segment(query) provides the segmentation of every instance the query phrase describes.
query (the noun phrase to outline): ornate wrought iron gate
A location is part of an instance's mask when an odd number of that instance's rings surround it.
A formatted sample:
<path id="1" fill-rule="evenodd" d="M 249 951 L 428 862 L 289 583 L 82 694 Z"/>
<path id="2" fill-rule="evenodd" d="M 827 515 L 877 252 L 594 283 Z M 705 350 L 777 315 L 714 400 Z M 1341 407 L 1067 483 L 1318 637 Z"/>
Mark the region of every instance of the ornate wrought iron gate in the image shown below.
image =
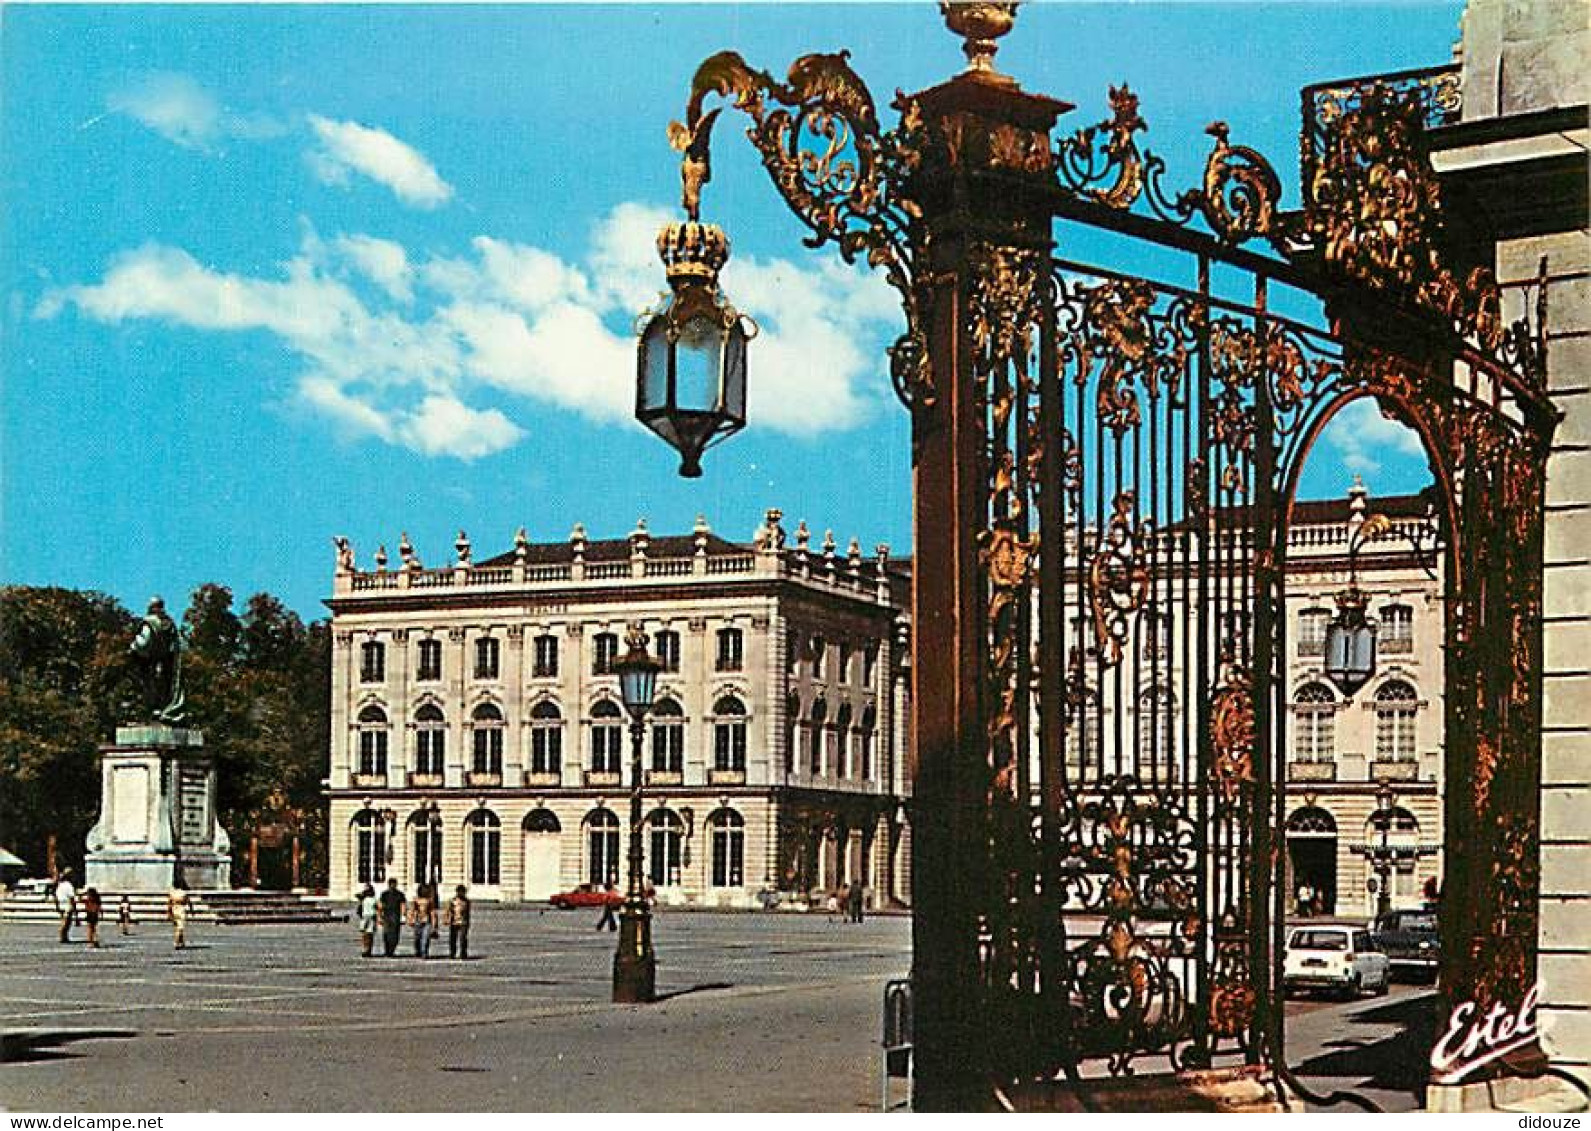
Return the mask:
<path id="1" fill-rule="evenodd" d="M 1025 92 L 992 69 L 993 39 L 1009 26 L 1012 4 L 965 4 L 946 10 L 974 65 L 950 82 L 897 100 L 901 123 L 887 133 L 843 53 L 798 59 L 784 84 L 726 52 L 702 64 L 684 123 L 673 125 L 692 220 L 709 173 L 710 95 L 731 98 L 778 189 L 814 236 L 885 271 L 902 295 L 908 328 L 891 352 L 897 390 L 913 412 L 916 486 L 914 972 L 918 1107 L 964 1107 L 1003 1084 L 1236 1060 L 1285 1070 L 1279 988 L 1282 893 L 1276 890 L 1283 796 L 1286 531 L 1300 467 L 1321 427 L 1346 402 L 1368 396 L 1420 433 L 1442 494 L 1447 567 L 1447 837 L 1473 850 L 1448 864 L 1444 992 L 1451 1000 L 1518 1000 L 1533 978 L 1542 471 L 1555 416 L 1545 397 L 1537 324 L 1507 323 L 1489 270 L 1451 266 L 1424 129 L 1452 111 L 1453 75 L 1435 71 L 1306 90 L 1300 210 L 1285 211 L 1275 169 L 1218 122 L 1201 182 L 1175 195 L 1162 190 L 1163 163 L 1139 147 L 1138 98 L 1113 88 L 1106 120 L 1057 140 L 1050 130 L 1069 105 Z M 1154 246 L 1179 275 L 1161 279 L 1065 259 L 1076 225 L 1110 229 Z"/>

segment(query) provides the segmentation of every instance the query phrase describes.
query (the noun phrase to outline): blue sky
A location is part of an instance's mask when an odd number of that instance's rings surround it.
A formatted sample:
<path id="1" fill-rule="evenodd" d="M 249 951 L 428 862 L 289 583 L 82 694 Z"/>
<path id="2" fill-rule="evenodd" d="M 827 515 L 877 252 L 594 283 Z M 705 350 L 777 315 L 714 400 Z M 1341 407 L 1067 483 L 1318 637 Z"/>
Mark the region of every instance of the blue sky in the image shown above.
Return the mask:
<path id="1" fill-rule="evenodd" d="M 699 511 L 725 536 L 747 538 L 767 505 L 846 538 L 910 549 L 909 424 L 889 393 L 882 349 L 898 330 L 895 297 L 876 277 L 839 267 L 832 251 L 809 252 L 731 118 L 720 126 L 704 215 L 725 225 L 735 246 L 725 289 L 765 327 L 751 354 L 750 428 L 709 454 L 703 480 L 678 480 L 669 451 L 630 420 L 633 315 L 663 287 L 651 237 L 677 205 L 677 164 L 664 136 L 699 59 L 726 46 L 778 75 L 803 52 L 845 47 L 881 102 L 959 70 L 960 50 L 930 5 L 633 5 L 594 7 L 6 7 L 0 11 L 0 267 L 8 295 L 0 344 L 0 580 L 101 589 L 135 604 L 157 591 L 180 603 L 202 581 L 276 593 L 310 617 L 330 588 L 332 534 L 352 537 L 362 564 L 406 529 L 428 565 L 444 562 L 461 527 L 483 554 L 507 548 L 520 524 L 536 539 L 561 539 L 578 520 L 595 536 L 620 536 L 643 514 L 654 531 L 685 531 Z M 1407 4 L 1030 4 L 999 59 L 1026 86 L 1079 104 L 1063 129 L 1100 120 L 1109 83 L 1131 82 L 1174 185 L 1196 180 L 1213 117 L 1270 156 L 1296 194 L 1297 89 L 1310 81 L 1445 62 L 1458 35 L 1459 3 Z M 1356 469 L 1381 493 L 1421 487 L 1429 479 L 1408 435 L 1363 406 L 1330 430 L 1305 479 L 1306 494 L 1337 493 Z"/>

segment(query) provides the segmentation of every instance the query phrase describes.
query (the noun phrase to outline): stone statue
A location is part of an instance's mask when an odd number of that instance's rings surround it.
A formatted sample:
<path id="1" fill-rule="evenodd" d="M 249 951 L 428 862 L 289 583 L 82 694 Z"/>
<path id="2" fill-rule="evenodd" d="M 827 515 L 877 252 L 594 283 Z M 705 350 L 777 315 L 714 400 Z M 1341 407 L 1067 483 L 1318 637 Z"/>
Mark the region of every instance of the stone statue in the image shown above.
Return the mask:
<path id="1" fill-rule="evenodd" d="M 181 638 L 176 624 L 166 612 L 162 599 L 157 596 L 150 601 L 148 609 L 130 649 L 137 662 L 143 682 L 144 704 L 156 721 L 172 725 L 181 724 L 185 715 L 185 700 L 181 677 Z"/>

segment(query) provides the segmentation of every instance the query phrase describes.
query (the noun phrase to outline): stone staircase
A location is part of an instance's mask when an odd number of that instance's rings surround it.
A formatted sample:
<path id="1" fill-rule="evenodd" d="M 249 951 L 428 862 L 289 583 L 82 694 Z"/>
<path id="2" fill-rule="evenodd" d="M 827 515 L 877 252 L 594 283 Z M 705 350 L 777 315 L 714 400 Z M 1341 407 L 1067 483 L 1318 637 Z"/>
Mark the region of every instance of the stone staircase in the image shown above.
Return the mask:
<path id="1" fill-rule="evenodd" d="M 348 910 L 341 905 L 288 892 L 237 890 L 190 891 L 192 907 L 190 918 L 195 922 L 244 925 L 257 924 L 341 922 L 348 918 Z M 39 891 L 0 893 L 0 922 L 55 922 L 58 917 L 51 896 Z M 167 898 L 164 893 L 128 893 L 134 924 L 166 923 Z M 104 905 L 104 924 L 114 927 L 117 921 L 120 892 L 102 893 Z"/>

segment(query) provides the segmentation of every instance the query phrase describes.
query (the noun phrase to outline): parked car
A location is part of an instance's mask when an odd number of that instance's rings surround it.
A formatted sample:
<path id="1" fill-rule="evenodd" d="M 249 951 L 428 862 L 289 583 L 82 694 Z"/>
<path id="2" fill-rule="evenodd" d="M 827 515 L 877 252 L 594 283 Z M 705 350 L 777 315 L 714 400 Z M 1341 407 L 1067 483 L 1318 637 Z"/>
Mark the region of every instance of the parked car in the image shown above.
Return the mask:
<path id="1" fill-rule="evenodd" d="M 616 907 L 623 904 L 624 896 L 619 892 L 588 883 L 584 883 L 568 891 L 555 894 L 549 898 L 550 905 L 558 909 L 568 909 L 598 907 L 608 904 Z"/>
<path id="2" fill-rule="evenodd" d="M 1390 912 L 1377 920 L 1372 931 L 1373 942 L 1387 955 L 1395 973 L 1434 979 L 1438 971 L 1441 957 L 1438 919 L 1435 910 L 1400 910 Z"/>
<path id="3" fill-rule="evenodd" d="M 1309 989 L 1335 991 L 1354 999 L 1367 989 L 1380 996 L 1388 992 L 1391 979 L 1391 965 L 1388 957 L 1377 948 L 1368 929 L 1328 924 L 1294 928 L 1288 936 L 1284 957 L 1284 992 Z"/>

